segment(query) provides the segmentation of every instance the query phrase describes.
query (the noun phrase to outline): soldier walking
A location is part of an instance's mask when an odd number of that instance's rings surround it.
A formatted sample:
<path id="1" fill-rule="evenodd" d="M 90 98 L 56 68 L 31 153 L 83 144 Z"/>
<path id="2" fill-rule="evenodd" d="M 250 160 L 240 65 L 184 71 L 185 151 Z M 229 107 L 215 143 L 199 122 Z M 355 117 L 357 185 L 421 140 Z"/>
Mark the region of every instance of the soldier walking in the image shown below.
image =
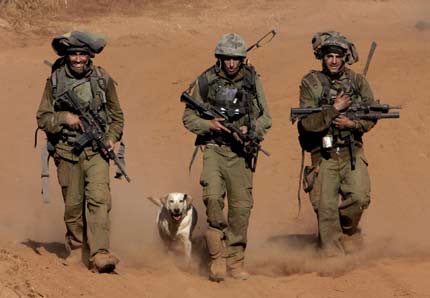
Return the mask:
<path id="1" fill-rule="evenodd" d="M 358 62 L 358 56 L 354 44 L 341 34 L 335 31 L 318 33 L 313 37 L 312 42 L 315 57 L 322 61 L 322 71 L 312 71 L 303 77 L 300 87 L 300 108 L 323 107 L 322 111 L 310 114 L 302 118 L 298 124 L 300 141 L 302 148 L 311 154 L 312 166 L 305 169 L 305 180 L 309 193 L 310 199 L 318 220 L 319 239 L 325 256 L 333 256 L 342 255 L 358 248 L 361 242 L 360 229 L 358 225 L 364 210 L 370 205 L 370 180 L 368 172 L 368 162 L 364 153 L 362 135 L 374 127 L 376 120 L 352 120 L 341 113 L 354 104 L 366 104 L 371 105 L 375 103 L 371 88 L 363 75 L 356 73 L 345 66 Z"/>
<path id="2" fill-rule="evenodd" d="M 207 211 L 208 228 L 206 238 L 210 256 L 209 271 L 209 279 L 218 282 L 224 280 L 226 273 L 235 279 L 245 280 L 250 276 L 244 269 L 245 251 L 247 244 L 247 232 L 250 215 L 253 204 L 252 190 L 253 186 L 253 170 L 252 164 L 256 154 L 247 154 L 243 143 L 223 125 L 224 118 L 207 119 L 195 110 L 186 107 L 183 117 L 183 122 L 186 128 L 197 135 L 196 144 L 203 148 L 203 169 L 201 174 L 200 183 L 203 188 L 203 198 Z M 262 138 L 271 126 L 271 118 L 260 79 L 254 68 L 246 63 L 247 52 L 244 39 L 234 32 L 222 36 L 215 49 L 216 64 L 204 72 L 197 78 L 192 95 L 194 99 L 218 108 L 228 116 L 228 122 L 238 127 L 244 135 Z M 225 198 L 227 196 L 228 214 L 226 219 L 223 212 Z"/>
<path id="3" fill-rule="evenodd" d="M 110 228 L 109 213 L 111 209 L 111 200 L 109 176 L 109 161 L 107 156 L 93 140 L 82 144 L 83 148 L 76 149 L 76 141 L 81 139 L 84 132 L 83 126 L 79 116 L 73 113 L 60 99 L 61 95 L 70 90 L 76 94 L 83 109 L 91 109 L 106 125 L 104 141 L 108 148 L 113 148 L 114 144 L 120 140 L 122 135 L 124 118 L 118 99 L 113 80 L 105 70 L 93 64 L 92 58 L 103 50 L 106 44 L 105 40 L 99 36 L 85 32 L 74 31 L 54 38 L 52 42 L 53 48 L 60 57 L 53 66 L 50 78 L 48 78 L 37 114 L 38 127 L 45 131 L 48 137 L 48 148 L 54 159 L 65 205 L 64 218 L 67 230 L 65 238 L 65 244 L 69 255 L 66 262 L 73 263 L 82 260 L 82 249 L 86 241 L 89 247 L 90 259 L 90 267 L 99 272 L 112 272 L 119 261 L 109 250 L 109 234 Z"/>

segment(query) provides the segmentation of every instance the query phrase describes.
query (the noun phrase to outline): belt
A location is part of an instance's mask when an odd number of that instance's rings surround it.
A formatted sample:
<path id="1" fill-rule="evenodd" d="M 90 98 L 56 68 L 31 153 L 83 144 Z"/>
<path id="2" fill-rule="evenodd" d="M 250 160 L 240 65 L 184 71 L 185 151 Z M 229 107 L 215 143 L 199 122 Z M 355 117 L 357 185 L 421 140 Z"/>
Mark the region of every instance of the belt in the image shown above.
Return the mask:
<path id="1" fill-rule="evenodd" d="M 311 154 L 311 158 L 313 163 L 321 159 L 322 158 L 326 159 L 341 160 L 349 159 L 351 158 L 349 150 L 349 145 L 343 144 L 341 145 L 336 145 L 332 148 L 329 150 L 320 149 L 320 150 L 312 152 Z M 354 146 L 353 155 L 354 155 L 363 148 L 361 143 L 356 143 Z"/>

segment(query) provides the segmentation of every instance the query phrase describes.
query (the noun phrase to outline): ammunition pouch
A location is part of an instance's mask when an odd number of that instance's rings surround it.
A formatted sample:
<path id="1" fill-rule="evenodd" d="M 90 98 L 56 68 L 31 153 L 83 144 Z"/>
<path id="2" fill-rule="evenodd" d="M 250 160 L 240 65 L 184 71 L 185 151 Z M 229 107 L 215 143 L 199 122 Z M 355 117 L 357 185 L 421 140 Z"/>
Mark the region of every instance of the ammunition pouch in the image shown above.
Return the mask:
<path id="1" fill-rule="evenodd" d="M 323 136 L 327 133 L 326 131 L 320 132 L 311 132 L 305 131 L 300 121 L 297 126 L 298 130 L 298 139 L 301 147 L 304 151 L 309 152 L 313 152 L 316 148 L 320 148 Z"/>

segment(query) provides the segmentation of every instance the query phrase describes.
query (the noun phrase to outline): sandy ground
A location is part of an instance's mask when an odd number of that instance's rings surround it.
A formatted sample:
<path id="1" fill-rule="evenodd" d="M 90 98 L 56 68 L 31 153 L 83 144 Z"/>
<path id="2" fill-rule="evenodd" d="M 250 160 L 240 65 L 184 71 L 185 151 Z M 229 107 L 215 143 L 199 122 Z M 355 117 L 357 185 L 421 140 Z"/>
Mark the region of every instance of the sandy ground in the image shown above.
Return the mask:
<path id="1" fill-rule="evenodd" d="M 0 21 L 0 94 L 2 127 L 1 131 L 0 178 L 2 189 L 0 216 L 0 297 L 192 297 L 387 297 L 430 297 L 430 239 L 428 235 L 430 208 L 428 175 L 430 152 L 430 114 L 428 93 L 430 58 L 430 2 L 423 0 L 344 1 L 340 0 L 303 1 L 258 0 L 254 1 L 184 1 L 148 5 L 147 9 L 131 14 L 110 14 L 88 19 L 46 21 L 45 25 L 17 33 Z M 127 146 L 128 171 L 133 180 L 131 184 L 113 179 L 112 248 L 122 260 L 115 275 L 97 275 L 78 265 L 69 267 L 62 265 L 64 225 L 62 221 L 63 206 L 54 168 L 51 164 L 50 194 L 52 202 L 44 205 L 40 193 L 40 146 L 44 138 L 39 134 L 39 147 L 34 149 L 35 114 L 49 70 L 42 60 L 55 60 L 47 31 L 57 34 L 74 29 L 85 29 L 109 34 L 109 46 L 94 61 L 107 69 L 119 84 L 118 90 L 126 118 L 125 138 Z M 278 28 L 279 34 L 270 44 L 250 54 L 250 60 L 260 72 L 273 117 L 273 126 L 263 145 L 273 154 L 269 159 L 261 155 L 255 179 L 255 205 L 250 226 L 247 268 L 253 275 L 248 282 L 227 281 L 219 285 L 207 281 L 202 263 L 204 253 L 199 241 L 205 228 L 205 218 L 198 181 L 201 168 L 200 155 L 190 176 L 187 171 L 195 137 L 183 128 L 181 121 L 183 106 L 178 96 L 198 74 L 213 63 L 213 49 L 219 37 L 226 32 L 238 32 L 250 43 L 272 28 Z M 362 60 L 351 68 L 359 72 L 363 69 L 371 41 L 376 40 L 378 47 L 367 78 L 380 101 L 403 107 L 400 120 L 383 120 L 364 138 L 372 182 L 372 202 L 362 221 L 366 245 L 360 253 L 332 261 L 319 259 L 315 250 L 316 223 L 310 204 L 304 195 L 301 216 L 297 218 L 297 189 L 300 160 L 296 129 L 289 121 L 289 109 L 298 105 L 298 85 L 305 72 L 321 67 L 312 55 L 310 41 L 314 32 L 330 29 L 339 30 L 355 41 Z M 193 266 L 185 269 L 178 261 L 164 255 L 155 227 L 156 208 L 143 198 L 148 195 L 157 196 L 172 191 L 188 192 L 193 196 L 200 215 L 200 224 L 195 234 L 197 242 Z"/>

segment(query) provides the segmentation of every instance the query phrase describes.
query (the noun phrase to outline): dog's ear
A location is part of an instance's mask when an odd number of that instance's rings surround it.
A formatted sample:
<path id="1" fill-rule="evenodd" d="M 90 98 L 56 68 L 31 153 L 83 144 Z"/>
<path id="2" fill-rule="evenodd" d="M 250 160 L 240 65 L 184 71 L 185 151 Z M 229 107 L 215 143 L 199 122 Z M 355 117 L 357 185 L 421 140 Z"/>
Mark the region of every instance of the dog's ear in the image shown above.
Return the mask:
<path id="1" fill-rule="evenodd" d="M 165 206 L 166 206 L 169 195 L 170 194 L 167 194 L 163 196 L 160 198 L 161 203 Z"/>
<path id="2" fill-rule="evenodd" d="M 186 201 L 188 206 L 191 206 L 193 199 L 191 195 L 185 194 L 184 193 L 184 198 Z"/>

